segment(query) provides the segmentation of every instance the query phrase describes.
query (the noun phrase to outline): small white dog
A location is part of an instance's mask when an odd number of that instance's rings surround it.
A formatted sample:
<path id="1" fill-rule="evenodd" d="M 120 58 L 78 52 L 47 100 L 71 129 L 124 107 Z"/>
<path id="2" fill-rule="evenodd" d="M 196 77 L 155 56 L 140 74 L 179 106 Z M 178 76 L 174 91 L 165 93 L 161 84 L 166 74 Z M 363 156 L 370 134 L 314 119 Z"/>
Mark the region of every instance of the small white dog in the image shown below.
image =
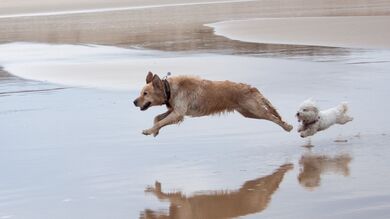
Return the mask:
<path id="1" fill-rule="evenodd" d="M 298 122 L 302 122 L 298 130 L 300 132 L 300 136 L 303 138 L 313 135 L 319 131 L 325 130 L 334 124 L 344 124 L 353 120 L 354 119 L 347 114 L 348 107 L 346 103 L 341 103 L 340 105 L 326 110 L 320 111 L 314 101 L 310 99 L 308 99 L 301 104 L 299 109 L 296 115 L 298 119 Z"/>

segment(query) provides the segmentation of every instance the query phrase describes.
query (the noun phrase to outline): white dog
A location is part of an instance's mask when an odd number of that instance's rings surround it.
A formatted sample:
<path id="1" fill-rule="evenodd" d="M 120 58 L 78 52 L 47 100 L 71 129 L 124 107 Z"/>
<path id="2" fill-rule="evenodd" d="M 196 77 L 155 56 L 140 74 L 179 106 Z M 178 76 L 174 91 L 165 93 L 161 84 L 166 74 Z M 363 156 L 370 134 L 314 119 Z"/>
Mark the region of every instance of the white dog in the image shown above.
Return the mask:
<path id="1" fill-rule="evenodd" d="M 313 100 L 309 99 L 301 103 L 299 110 L 296 114 L 299 122 L 303 121 L 298 130 L 302 138 L 306 137 L 311 136 L 320 131 L 324 130 L 328 128 L 334 124 L 344 124 L 348 122 L 353 120 L 353 118 L 347 115 L 348 107 L 346 103 L 342 103 L 338 106 L 326 110 L 320 111 Z"/>

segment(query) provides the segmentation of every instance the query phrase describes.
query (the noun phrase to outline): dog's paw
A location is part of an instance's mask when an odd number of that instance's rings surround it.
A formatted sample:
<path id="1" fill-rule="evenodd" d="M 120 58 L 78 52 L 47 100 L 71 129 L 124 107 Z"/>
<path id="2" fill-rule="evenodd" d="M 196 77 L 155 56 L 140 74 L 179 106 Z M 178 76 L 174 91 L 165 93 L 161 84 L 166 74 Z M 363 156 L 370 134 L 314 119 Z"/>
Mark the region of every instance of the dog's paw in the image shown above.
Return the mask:
<path id="1" fill-rule="evenodd" d="M 152 128 L 151 129 L 147 129 L 142 131 L 142 134 L 147 135 L 153 135 L 155 138 L 159 133 L 159 131 Z"/>
<path id="2" fill-rule="evenodd" d="M 144 190 L 144 192 L 149 193 L 161 193 L 161 183 L 157 181 L 156 181 L 154 187 L 152 186 L 145 187 L 147 188 Z"/>
<path id="3" fill-rule="evenodd" d="M 155 188 L 152 186 L 147 186 L 145 190 L 143 191 L 146 193 L 154 193 L 155 192 Z"/>
<path id="4" fill-rule="evenodd" d="M 310 136 L 312 135 L 302 132 L 300 135 L 301 138 L 305 138 Z"/>
<path id="5" fill-rule="evenodd" d="M 288 132 L 290 132 L 293 128 L 293 126 L 289 124 L 285 123 L 283 127 L 284 130 Z"/>
<path id="6" fill-rule="evenodd" d="M 152 129 L 145 129 L 147 130 L 143 130 L 142 133 L 142 134 L 147 135 L 149 135 L 154 134 Z"/>

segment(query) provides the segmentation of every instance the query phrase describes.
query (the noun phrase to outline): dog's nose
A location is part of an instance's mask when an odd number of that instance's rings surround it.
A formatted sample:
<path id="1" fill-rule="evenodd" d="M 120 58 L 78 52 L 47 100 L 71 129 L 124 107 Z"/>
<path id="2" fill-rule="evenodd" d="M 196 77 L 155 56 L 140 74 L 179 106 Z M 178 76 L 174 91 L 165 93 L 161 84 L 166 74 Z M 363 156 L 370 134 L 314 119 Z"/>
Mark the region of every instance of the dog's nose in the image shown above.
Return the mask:
<path id="1" fill-rule="evenodd" d="M 296 116 L 299 116 L 300 115 L 298 111 L 296 114 Z"/>
<path id="2" fill-rule="evenodd" d="M 137 99 L 133 101 L 134 105 L 137 106 Z"/>

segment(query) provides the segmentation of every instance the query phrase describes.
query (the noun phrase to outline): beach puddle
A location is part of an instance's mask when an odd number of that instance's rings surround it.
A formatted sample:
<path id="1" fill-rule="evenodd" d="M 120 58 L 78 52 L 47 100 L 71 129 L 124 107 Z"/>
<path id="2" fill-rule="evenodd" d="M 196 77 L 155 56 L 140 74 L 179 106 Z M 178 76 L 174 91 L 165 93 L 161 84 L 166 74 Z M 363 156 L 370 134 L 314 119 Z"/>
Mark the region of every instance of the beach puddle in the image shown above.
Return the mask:
<path id="1" fill-rule="evenodd" d="M 253 85 L 270 83 L 276 83 L 275 78 L 269 81 L 271 74 L 286 74 L 287 70 L 278 66 L 282 65 L 294 68 L 299 64 L 308 68 L 322 69 L 323 64 L 319 63 L 299 61 L 294 61 L 283 59 L 213 54 L 162 52 L 158 51 L 134 49 L 127 49 L 116 47 L 92 45 L 57 45 L 26 43 L 13 43 L 0 45 L 1 56 L 0 63 L 4 69 L 12 74 L 23 78 L 72 86 L 91 87 L 118 90 L 138 90 L 142 87 L 147 72 L 151 71 L 158 74 L 162 77 L 169 71 L 174 75 L 195 75 L 216 80 L 232 80 L 249 83 Z M 288 75 L 286 79 L 280 82 L 300 83 Z M 310 74 L 304 71 L 299 74 Z"/>
<path id="2" fill-rule="evenodd" d="M 254 218 L 317 218 L 319 214 L 325 218 L 364 218 L 372 215 L 385 218 L 389 213 L 390 196 L 388 166 L 390 122 L 386 113 L 390 110 L 388 101 L 390 60 L 389 51 L 365 50 L 352 52 L 340 58 L 338 54 L 319 57 L 262 57 L 254 56 L 166 52 L 92 45 L 58 45 L 27 43 L 0 44 L 0 64 L 4 70 L 0 74 L 0 121 L 1 125 L 0 164 L 0 217 L 25 218 L 40 218 L 45 211 L 47 218 L 175 218 L 229 218 L 233 217 Z M 157 138 L 143 136 L 141 132 L 152 125 L 154 116 L 165 110 L 156 106 L 142 113 L 131 103 L 145 82 L 145 76 L 149 70 L 164 76 L 168 71 L 175 75 L 195 75 L 214 80 L 231 80 L 250 84 L 258 88 L 273 104 L 286 121 L 297 126 L 295 114 L 300 102 L 311 96 L 324 109 L 346 100 L 349 104 L 354 121 L 342 126 L 336 125 L 311 137 L 309 143 L 294 130 L 289 134 L 271 122 L 249 119 L 233 113 L 214 117 L 188 118 L 181 124 L 164 127 Z M 348 141 L 334 143 L 335 139 Z M 300 147 L 306 143 L 310 148 Z"/>
<path id="3" fill-rule="evenodd" d="M 275 87 L 274 83 L 286 90 L 291 88 L 303 90 L 299 84 L 308 83 L 313 85 L 323 86 L 322 79 L 331 80 L 335 83 L 349 83 L 349 81 L 332 79 L 338 76 L 331 72 L 337 68 L 339 72 L 343 71 L 347 73 L 339 77 L 345 78 L 354 71 L 357 73 L 362 72 L 367 68 L 379 66 L 380 67 L 389 65 L 389 61 L 385 57 L 389 57 L 389 52 L 372 50 L 352 52 L 340 59 L 335 59 L 331 55 L 318 57 L 318 61 L 293 56 L 294 59 L 213 54 L 207 53 L 189 53 L 169 52 L 135 49 L 127 49 L 109 46 L 89 45 L 57 45 L 30 43 L 21 43 L 0 44 L 0 64 L 7 72 L 23 78 L 72 86 L 91 87 L 118 90 L 138 90 L 143 84 L 146 73 L 150 71 L 159 74 L 162 78 L 169 71 L 174 75 L 195 75 L 213 80 L 232 80 L 249 83 L 249 84 Z"/>

